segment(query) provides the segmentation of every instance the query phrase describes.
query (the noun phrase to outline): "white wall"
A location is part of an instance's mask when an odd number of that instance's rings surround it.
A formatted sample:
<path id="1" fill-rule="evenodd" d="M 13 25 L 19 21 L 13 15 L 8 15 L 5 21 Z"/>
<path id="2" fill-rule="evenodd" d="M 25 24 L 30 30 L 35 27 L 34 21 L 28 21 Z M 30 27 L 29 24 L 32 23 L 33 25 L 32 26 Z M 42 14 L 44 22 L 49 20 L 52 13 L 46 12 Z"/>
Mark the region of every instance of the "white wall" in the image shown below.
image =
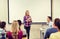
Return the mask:
<path id="1" fill-rule="evenodd" d="M 55 19 L 56 18 L 60 18 L 60 0 L 52 0 L 54 1 L 53 4 L 53 18 Z"/>
<path id="2" fill-rule="evenodd" d="M 5 21 L 8 23 L 8 11 L 7 4 L 7 0 L 0 0 L 0 20 Z M 54 1 L 53 4 L 54 4 L 53 7 L 53 18 L 60 17 L 60 0 L 52 0 Z M 7 25 L 6 29 L 7 27 L 7 30 L 10 30 L 11 29 L 10 25 Z M 44 13 L 43 16 L 45 15 Z M 8 29 L 8 27 L 9 27 L 9 28 Z"/>
<path id="3" fill-rule="evenodd" d="M 8 11 L 7 0 L 0 0 L 0 21 L 6 21 L 7 25 L 6 26 L 6 30 L 11 30 L 11 26 L 9 25 L 8 24 Z"/>
<path id="4" fill-rule="evenodd" d="M 8 23 L 8 8 L 7 1 L 9 0 L 0 0 L 0 20 L 5 21 Z M 43 14 L 43 16 L 44 16 L 44 15 Z M 38 17 L 38 19 L 39 19 L 39 18 Z M 40 19 L 40 21 L 41 21 L 41 20 Z"/>
<path id="5" fill-rule="evenodd" d="M 7 22 L 8 20 L 8 15 L 7 4 L 7 0 L 0 0 L 0 20 L 5 21 Z"/>
<path id="6" fill-rule="evenodd" d="M 3 20 L 7 22 L 8 24 L 8 11 L 7 4 L 7 0 L 0 0 L 0 20 Z M 60 0 L 52 0 L 54 1 L 53 4 L 53 18 L 60 17 Z M 43 15 L 44 15 L 44 14 L 43 13 Z"/>

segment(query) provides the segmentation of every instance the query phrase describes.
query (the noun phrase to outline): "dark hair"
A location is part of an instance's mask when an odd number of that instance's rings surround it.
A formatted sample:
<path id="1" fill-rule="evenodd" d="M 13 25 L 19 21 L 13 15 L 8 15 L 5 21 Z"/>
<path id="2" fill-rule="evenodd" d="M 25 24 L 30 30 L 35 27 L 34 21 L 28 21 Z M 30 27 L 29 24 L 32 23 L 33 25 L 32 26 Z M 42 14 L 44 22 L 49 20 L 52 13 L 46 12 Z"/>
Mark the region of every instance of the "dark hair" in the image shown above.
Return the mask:
<path id="1" fill-rule="evenodd" d="M 52 17 L 50 16 L 47 17 L 52 21 Z"/>
<path id="2" fill-rule="evenodd" d="M 57 17 L 54 21 L 55 26 L 59 27 L 57 28 L 60 29 L 60 19 L 58 18 Z"/>
<path id="3" fill-rule="evenodd" d="M 7 23 L 3 21 L 3 22 L 0 23 L 0 28 L 3 28 L 4 29 L 6 24 Z"/>
<path id="4" fill-rule="evenodd" d="M 1 21 L 0 23 L 0 29 L 1 27 Z"/>
<path id="5" fill-rule="evenodd" d="M 19 25 L 20 27 L 22 23 L 21 20 L 17 20 Z"/>

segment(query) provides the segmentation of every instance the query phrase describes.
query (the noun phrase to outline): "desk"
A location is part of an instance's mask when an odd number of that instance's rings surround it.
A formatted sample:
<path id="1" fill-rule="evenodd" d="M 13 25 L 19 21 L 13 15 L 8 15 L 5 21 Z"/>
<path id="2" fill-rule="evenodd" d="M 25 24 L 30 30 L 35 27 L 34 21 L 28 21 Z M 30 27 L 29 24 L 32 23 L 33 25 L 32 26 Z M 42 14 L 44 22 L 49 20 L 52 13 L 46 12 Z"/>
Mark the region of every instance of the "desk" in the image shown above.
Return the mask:
<path id="1" fill-rule="evenodd" d="M 46 30 L 48 27 L 49 26 L 43 26 L 45 27 L 41 27 L 40 30 L 40 39 L 44 39 L 44 34 Z"/>
<path id="2" fill-rule="evenodd" d="M 40 39 L 44 39 L 44 29 L 40 28 Z"/>

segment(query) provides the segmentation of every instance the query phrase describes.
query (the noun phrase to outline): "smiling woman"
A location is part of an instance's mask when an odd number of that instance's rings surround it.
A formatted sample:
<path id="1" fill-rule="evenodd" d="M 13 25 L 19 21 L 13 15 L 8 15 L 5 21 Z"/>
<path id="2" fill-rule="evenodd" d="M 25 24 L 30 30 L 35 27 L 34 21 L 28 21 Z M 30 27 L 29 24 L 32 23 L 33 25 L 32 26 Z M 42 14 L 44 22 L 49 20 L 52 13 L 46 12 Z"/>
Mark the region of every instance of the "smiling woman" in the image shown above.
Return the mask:
<path id="1" fill-rule="evenodd" d="M 27 9 L 28 10 L 30 11 L 31 18 L 32 16 L 32 20 L 35 24 L 35 21 L 37 23 L 42 22 L 46 22 L 46 18 L 47 16 L 51 16 L 51 1 L 49 0 L 9 0 L 9 23 L 12 23 L 13 20 L 18 20 L 19 19 L 23 21 L 24 13 Z"/>

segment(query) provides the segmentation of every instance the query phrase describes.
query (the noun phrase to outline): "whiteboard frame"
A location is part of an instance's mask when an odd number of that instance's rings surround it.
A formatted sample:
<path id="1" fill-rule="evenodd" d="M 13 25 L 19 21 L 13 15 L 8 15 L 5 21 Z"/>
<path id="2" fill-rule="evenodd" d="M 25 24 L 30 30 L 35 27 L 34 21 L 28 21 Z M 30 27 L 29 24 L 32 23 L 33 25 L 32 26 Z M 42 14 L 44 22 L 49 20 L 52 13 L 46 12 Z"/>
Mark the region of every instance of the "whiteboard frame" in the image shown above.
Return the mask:
<path id="1" fill-rule="evenodd" d="M 9 21 L 10 20 L 9 15 L 9 0 L 7 0 L 8 9 L 8 24 L 11 24 Z M 54 17 L 52 16 L 53 14 L 52 13 L 53 1 L 54 0 L 50 0 L 51 2 L 51 17 Z M 46 24 L 46 22 L 32 22 L 32 24 Z"/>

